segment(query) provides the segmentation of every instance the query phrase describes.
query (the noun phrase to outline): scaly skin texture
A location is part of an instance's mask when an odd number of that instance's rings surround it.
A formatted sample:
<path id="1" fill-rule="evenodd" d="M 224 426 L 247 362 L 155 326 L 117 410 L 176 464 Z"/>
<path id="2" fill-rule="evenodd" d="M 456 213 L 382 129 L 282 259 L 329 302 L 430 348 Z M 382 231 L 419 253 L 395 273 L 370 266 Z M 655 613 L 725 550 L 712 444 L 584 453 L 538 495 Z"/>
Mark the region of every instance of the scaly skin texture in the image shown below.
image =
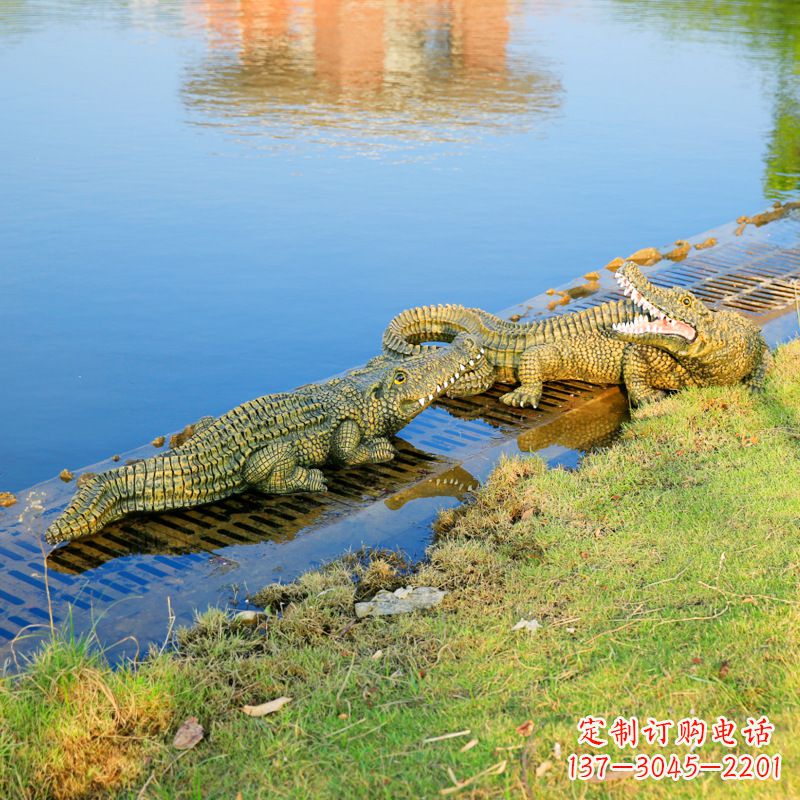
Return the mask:
<path id="1" fill-rule="evenodd" d="M 531 323 L 512 323 L 481 310 L 455 306 L 419 307 L 402 312 L 388 325 L 383 338 L 384 352 L 399 356 L 429 352 L 433 348 L 423 342 L 448 341 L 465 332 L 481 337 L 487 358 L 465 376 L 449 394 L 459 396 L 483 392 L 496 382 L 520 383 L 519 387 L 500 397 L 507 405 L 537 407 L 545 381 L 573 379 L 600 384 L 625 384 L 631 403 L 639 404 L 659 399 L 666 391 L 691 386 L 726 385 L 744 382 L 759 390 L 770 361 L 769 350 L 757 326 L 735 312 L 714 312 L 689 292 L 680 288 L 662 289 L 649 282 L 635 263 L 627 262 L 615 274 L 629 300 L 604 303 L 587 310 Z"/>
<path id="2" fill-rule="evenodd" d="M 135 512 L 152 512 L 200 505 L 251 489 L 273 494 L 326 490 L 326 482 L 318 466 L 370 463 L 392 460 L 395 450 L 388 437 L 397 432 L 461 378 L 471 364 L 477 364 L 484 358 L 477 337 L 461 336 L 450 347 L 400 360 L 383 355 L 373 359 L 364 367 L 327 382 L 305 386 L 292 393 L 268 395 L 242 404 L 219 418 L 207 417 L 194 424 L 191 435 L 175 448 L 152 458 L 96 475 L 80 488 L 62 515 L 46 531 L 46 540 L 53 544 L 92 534 L 108 523 Z"/>

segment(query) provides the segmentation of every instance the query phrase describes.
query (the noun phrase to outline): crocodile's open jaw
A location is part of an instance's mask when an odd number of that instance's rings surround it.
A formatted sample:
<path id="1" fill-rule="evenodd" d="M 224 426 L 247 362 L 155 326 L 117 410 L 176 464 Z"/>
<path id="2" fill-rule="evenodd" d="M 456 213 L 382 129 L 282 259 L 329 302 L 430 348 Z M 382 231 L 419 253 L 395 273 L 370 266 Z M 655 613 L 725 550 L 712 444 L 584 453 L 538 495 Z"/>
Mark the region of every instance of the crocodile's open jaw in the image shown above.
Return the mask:
<path id="1" fill-rule="evenodd" d="M 646 313 L 637 316 L 632 322 L 618 323 L 612 326 L 615 331 L 630 335 L 645 334 L 664 335 L 680 337 L 688 342 L 693 342 L 697 335 L 696 329 L 691 325 L 683 321 L 673 318 L 642 295 L 622 272 L 618 271 L 615 275 L 617 281 L 624 294 Z"/>

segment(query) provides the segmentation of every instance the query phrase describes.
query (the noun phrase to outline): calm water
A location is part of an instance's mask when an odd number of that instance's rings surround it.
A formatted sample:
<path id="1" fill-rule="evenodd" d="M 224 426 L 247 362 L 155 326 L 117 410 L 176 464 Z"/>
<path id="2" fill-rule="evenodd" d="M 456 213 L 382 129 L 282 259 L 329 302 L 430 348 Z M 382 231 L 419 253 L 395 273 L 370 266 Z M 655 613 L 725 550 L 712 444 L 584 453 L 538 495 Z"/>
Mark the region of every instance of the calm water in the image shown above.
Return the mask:
<path id="1" fill-rule="evenodd" d="M 385 322 L 402 307 L 426 302 L 457 302 L 499 309 L 638 248 L 693 234 L 796 193 L 800 172 L 800 2 L 655 0 L 196 0 L 170 1 L 0 0 L 0 490 L 14 490 L 127 449 L 206 414 L 218 414 L 253 396 L 290 387 L 342 370 L 374 354 Z"/>

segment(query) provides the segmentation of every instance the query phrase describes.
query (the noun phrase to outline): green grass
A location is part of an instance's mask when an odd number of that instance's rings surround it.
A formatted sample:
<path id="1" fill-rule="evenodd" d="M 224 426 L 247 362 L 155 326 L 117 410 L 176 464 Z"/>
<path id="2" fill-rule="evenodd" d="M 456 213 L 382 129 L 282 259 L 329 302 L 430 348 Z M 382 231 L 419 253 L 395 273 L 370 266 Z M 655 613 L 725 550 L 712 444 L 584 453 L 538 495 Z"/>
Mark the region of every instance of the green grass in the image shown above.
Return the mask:
<path id="1" fill-rule="evenodd" d="M 210 611 L 177 637 L 176 648 L 134 667 L 112 671 L 92 649 L 78 643 L 54 642 L 22 677 L 0 681 L 0 797 L 138 796 L 168 798 L 434 798 L 454 782 L 480 776 L 453 794 L 458 797 L 660 797 L 800 797 L 798 579 L 800 563 L 800 341 L 781 348 L 765 396 L 754 397 L 739 388 L 688 391 L 639 412 L 614 446 L 585 460 L 579 471 L 547 470 L 537 459 L 504 461 L 472 503 L 442 515 L 428 561 L 413 574 L 391 553 L 357 556 L 306 576 L 290 587 L 268 587 L 259 598 L 274 611 L 257 628 L 232 624 L 221 611 Z M 619 779 L 596 785 L 568 781 L 565 757 L 578 751 L 576 721 L 586 714 L 606 716 L 733 718 L 766 715 L 778 726 L 768 751 L 784 754 L 781 782 L 725 784 L 715 774 L 684 783 Z M 353 600 L 406 583 L 448 588 L 444 603 L 433 612 L 354 623 Z M 170 741 L 183 718 L 199 716 L 207 737 L 191 751 L 174 751 Z M 253 720 L 239 709 L 284 695 L 294 699 L 275 715 Z M 542 624 L 535 633 L 510 630 L 521 617 Z M 705 745 L 703 760 L 720 760 L 724 747 Z M 428 743 L 424 739 L 467 729 L 467 736 Z M 479 742 L 465 753 L 460 748 L 473 737 Z M 530 719 L 532 731 L 516 731 Z"/>

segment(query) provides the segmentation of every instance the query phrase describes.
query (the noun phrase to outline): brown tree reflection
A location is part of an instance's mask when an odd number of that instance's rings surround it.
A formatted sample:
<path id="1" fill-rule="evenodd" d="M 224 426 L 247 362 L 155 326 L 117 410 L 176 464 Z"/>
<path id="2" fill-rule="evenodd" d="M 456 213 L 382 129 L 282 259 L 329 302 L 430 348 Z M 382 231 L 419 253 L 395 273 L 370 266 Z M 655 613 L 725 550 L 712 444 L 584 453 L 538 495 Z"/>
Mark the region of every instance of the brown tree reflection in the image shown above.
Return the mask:
<path id="1" fill-rule="evenodd" d="M 199 116 L 197 121 L 232 126 L 239 132 L 255 133 L 267 126 L 271 135 L 281 136 L 281 125 L 304 125 L 359 133 L 364 138 L 398 135 L 416 138 L 460 138 L 476 126 L 504 128 L 530 124 L 532 119 L 559 107 L 560 83 L 545 68 L 509 56 L 512 26 L 517 17 L 510 0 L 193 0 L 189 8 L 208 32 L 208 51 L 201 65 L 192 71 L 184 86 L 185 101 Z"/>

